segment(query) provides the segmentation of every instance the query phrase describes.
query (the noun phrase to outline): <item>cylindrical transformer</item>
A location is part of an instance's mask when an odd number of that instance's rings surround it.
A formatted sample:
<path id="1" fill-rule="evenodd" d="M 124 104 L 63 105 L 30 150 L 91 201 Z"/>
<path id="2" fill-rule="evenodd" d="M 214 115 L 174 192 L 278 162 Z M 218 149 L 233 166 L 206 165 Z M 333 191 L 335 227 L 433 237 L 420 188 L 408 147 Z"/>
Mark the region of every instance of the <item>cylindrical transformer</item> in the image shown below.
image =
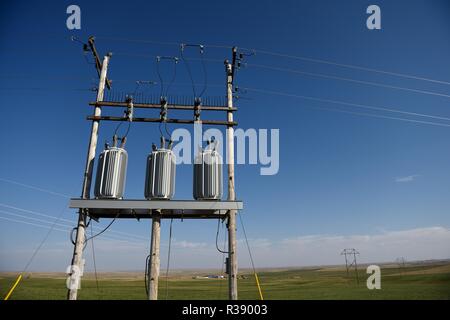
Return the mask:
<path id="1" fill-rule="evenodd" d="M 219 200 L 222 198 L 223 188 L 222 158 L 216 150 L 201 150 L 197 156 L 194 163 L 193 192 L 194 199 L 199 200 Z"/>
<path id="2" fill-rule="evenodd" d="M 155 148 L 147 159 L 147 163 L 145 187 L 145 199 L 170 199 L 174 196 L 175 186 L 176 162 L 176 157 L 172 150 L 163 148 L 157 149 Z"/>
<path id="3" fill-rule="evenodd" d="M 123 198 L 126 176 L 128 154 L 124 148 L 115 146 L 111 147 L 107 146 L 104 151 L 100 155 L 97 170 L 94 194 L 97 199 L 119 199 Z"/>

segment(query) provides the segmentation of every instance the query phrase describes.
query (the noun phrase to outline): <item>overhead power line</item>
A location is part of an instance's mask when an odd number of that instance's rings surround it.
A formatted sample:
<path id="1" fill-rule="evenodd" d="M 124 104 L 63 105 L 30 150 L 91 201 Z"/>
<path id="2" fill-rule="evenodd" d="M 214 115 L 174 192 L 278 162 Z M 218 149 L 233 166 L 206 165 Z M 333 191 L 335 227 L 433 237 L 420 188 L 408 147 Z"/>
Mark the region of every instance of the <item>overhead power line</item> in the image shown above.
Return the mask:
<path id="1" fill-rule="evenodd" d="M 155 45 L 176 46 L 181 46 L 179 45 L 183 42 L 170 42 L 156 41 L 141 39 L 135 39 L 119 37 L 97 36 L 94 38 L 102 40 L 125 42 L 138 43 Z M 213 48 L 226 49 L 230 49 L 232 46 L 216 44 L 207 44 L 209 45 L 205 45 L 205 47 Z"/>
<path id="2" fill-rule="evenodd" d="M 448 124 L 438 123 L 427 121 L 418 120 L 401 118 L 397 117 L 388 116 L 375 114 L 358 112 L 343 110 L 336 109 L 332 108 L 320 107 L 312 107 L 313 108 L 320 109 L 328 111 L 344 113 L 356 115 L 369 117 L 386 119 L 402 121 L 421 124 L 431 125 L 445 127 L 450 127 L 450 125 Z M 311 107 L 312 106 L 305 106 L 307 107 Z"/>
<path id="3" fill-rule="evenodd" d="M 14 184 L 20 186 L 38 191 L 39 191 L 53 195 L 58 196 L 65 198 L 71 198 L 69 195 L 49 190 L 35 186 L 19 182 L 3 178 L 0 178 L 0 181 L 6 182 L 12 184 Z"/>
<path id="4" fill-rule="evenodd" d="M 35 215 L 40 216 L 45 218 L 49 218 L 53 219 L 56 217 L 39 212 L 25 209 L 14 206 L 8 205 L 0 202 L 0 206 L 3 207 Z M 148 239 L 136 235 L 124 232 L 114 230 L 110 230 L 110 233 L 117 234 L 117 236 L 123 236 L 135 238 L 137 240 L 141 240 L 145 241 Z M 60 221 L 64 221 L 70 223 L 70 226 L 74 221 L 72 220 L 61 218 Z M 102 230 L 102 228 L 100 227 L 93 227 L 98 230 Z"/>
<path id="5" fill-rule="evenodd" d="M 13 216 L 21 218 L 26 219 L 37 221 L 43 223 L 51 224 L 50 220 L 46 220 L 37 218 L 31 217 L 24 215 L 11 212 L 2 210 L 0 208 L 0 213 L 2 213 Z M 61 223 L 55 223 L 55 225 L 57 225 L 61 227 L 71 227 L 67 224 Z M 58 217 L 53 217 L 54 219 Z M 59 222 L 59 219 L 58 220 Z"/>
<path id="6" fill-rule="evenodd" d="M 33 261 L 35 257 L 44 244 L 47 240 L 51 233 L 58 224 L 59 219 L 61 218 L 63 214 L 66 209 L 64 206 L 63 208 L 59 214 L 53 222 L 48 230 L 48 231 L 44 237 L 34 251 L 24 268 L 22 272 L 22 273 L 26 272 Z"/>
<path id="7" fill-rule="evenodd" d="M 0 181 L 13 184 L 27 188 L 42 192 L 61 197 L 66 198 L 71 198 L 69 195 L 61 193 L 31 185 L 4 178 L 0 178 Z M 37 215 L 49 218 L 55 218 L 54 216 L 48 215 L 43 213 L 25 209 L 3 203 L 0 202 L 0 206 L 20 211 Z M 119 234 L 126 236 L 135 238 L 141 240 L 147 241 L 147 239 L 143 237 L 129 233 L 114 230 L 110 230 L 110 233 L 114 233 Z M 59 220 L 68 222 L 73 223 L 72 220 L 62 218 Z M 99 227 L 93 227 L 99 230 L 102 229 Z"/>
<path id="8" fill-rule="evenodd" d="M 47 225 L 43 225 L 30 222 L 23 221 L 6 217 L 0 216 L 0 220 L 1 219 L 13 222 L 25 224 L 43 228 L 50 229 L 51 227 Z M 61 231 L 62 232 L 67 233 L 71 230 L 67 229 L 65 229 L 53 228 L 53 230 Z"/>
<path id="9" fill-rule="evenodd" d="M 438 126 L 446 127 L 450 127 L 450 124 L 412 119 L 388 116 L 376 114 L 355 112 L 339 109 L 330 108 L 314 106 L 305 105 L 301 105 L 302 107 L 306 107 L 320 109 L 329 111 L 338 112 L 363 116 L 388 119 L 415 123 L 431 125 Z M 268 90 L 259 89 L 251 88 L 244 88 L 249 91 L 253 91 L 264 94 L 268 94 L 273 95 L 290 97 L 291 98 L 304 99 L 304 96 L 301 96 L 293 94 L 287 93 Z M 399 112 L 404 112 L 399 110 L 395 110 Z M 393 112 L 394 110 L 390 111 Z"/>
<path id="10" fill-rule="evenodd" d="M 283 72 L 286 72 L 308 76 L 330 79 L 335 80 L 344 81 L 366 85 L 397 90 L 399 90 L 417 93 L 428 95 L 450 98 L 450 95 L 433 91 L 423 90 L 413 88 L 390 85 L 382 83 L 362 80 L 325 74 L 319 73 L 309 72 L 295 69 L 278 67 L 271 66 L 258 64 L 245 64 L 249 67 L 252 67 Z"/>
<path id="11" fill-rule="evenodd" d="M 363 71 L 377 73 L 382 74 L 404 78 L 413 80 L 417 80 L 430 82 L 440 84 L 450 85 L 450 82 L 446 81 L 406 74 L 402 73 L 383 70 L 372 68 L 355 65 L 349 64 L 340 63 L 328 60 L 312 58 L 309 57 L 278 53 L 264 50 L 241 48 L 243 49 L 252 51 L 256 53 L 285 58 L 301 60 L 316 63 L 336 66 L 346 68 Z"/>
<path id="12" fill-rule="evenodd" d="M 346 63 L 342 63 L 326 59 L 321 59 L 304 56 L 271 51 L 262 49 L 239 47 L 240 49 L 258 54 L 266 55 L 275 57 L 292 59 L 315 63 L 362 71 L 381 74 L 398 77 L 406 79 L 422 81 L 446 85 L 450 85 L 449 81 L 440 80 L 431 78 L 398 72 L 375 68 L 368 67 Z M 96 37 L 99 39 L 114 41 L 128 42 L 141 43 L 155 45 L 179 46 L 182 42 L 164 42 L 147 40 L 112 37 Z M 230 49 L 234 46 L 230 46 L 232 45 L 205 44 L 205 47 L 213 48 Z"/>
<path id="13" fill-rule="evenodd" d="M 281 72 L 285 72 L 307 76 L 314 77 L 324 78 L 333 80 L 350 82 L 365 85 L 396 90 L 399 90 L 411 92 L 428 95 L 450 98 L 450 95 L 433 91 L 419 89 L 399 86 L 391 85 L 383 83 L 363 80 L 320 73 L 310 72 L 296 69 L 279 67 L 270 65 L 252 64 L 246 63 L 245 66 L 250 67 L 269 70 Z M 152 58 L 155 56 L 143 54 L 123 53 L 118 53 L 118 55 L 138 57 L 147 58 Z M 211 62 L 218 63 L 223 61 L 218 59 L 204 59 L 204 62 Z M 185 59 L 195 61 L 200 60 L 202 59 Z M 433 82 L 439 82 L 437 79 Z M 418 78 L 417 76 L 412 78 Z"/>
<path id="14" fill-rule="evenodd" d="M 240 87 L 243 89 L 248 91 L 252 91 L 262 93 L 266 93 L 304 99 L 313 101 L 330 103 L 344 105 L 348 106 L 361 108 L 396 113 L 413 116 L 425 117 L 439 120 L 443 120 L 450 121 L 450 118 L 446 117 L 439 116 L 420 113 L 404 111 L 396 109 L 385 107 L 380 107 L 362 104 L 346 102 L 342 101 L 308 96 L 293 94 L 283 93 L 275 91 L 256 89 L 258 88 Z"/>
<path id="15" fill-rule="evenodd" d="M 0 214 L 0 219 L 29 225 L 43 228 L 50 229 L 52 222 L 42 219 L 38 219 L 30 217 L 20 217 L 23 219 L 27 219 L 36 221 L 38 222 L 18 220 L 13 218 L 5 217 Z M 105 240 L 123 242 L 135 244 L 139 244 L 139 245 L 143 244 L 142 242 L 134 240 L 135 239 L 117 238 L 111 237 L 111 235 L 101 237 Z M 60 228 L 54 227 L 53 230 L 57 230 L 63 232 L 67 234 L 71 231 L 72 227 L 64 224 L 58 224 Z M 15 216 L 19 216 L 19 215 L 3 211 L 4 213 Z"/>

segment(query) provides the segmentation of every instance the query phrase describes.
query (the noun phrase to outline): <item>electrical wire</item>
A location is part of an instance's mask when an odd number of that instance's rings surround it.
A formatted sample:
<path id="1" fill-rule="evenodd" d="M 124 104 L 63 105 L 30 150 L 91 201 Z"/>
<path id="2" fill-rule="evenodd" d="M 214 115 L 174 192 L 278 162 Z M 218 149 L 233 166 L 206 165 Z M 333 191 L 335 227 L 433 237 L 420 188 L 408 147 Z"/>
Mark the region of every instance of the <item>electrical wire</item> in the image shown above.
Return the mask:
<path id="1" fill-rule="evenodd" d="M 85 242 L 86 244 L 89 240 L 93 239 L 98 236 L 102 234 L 109 229 L 109 228 L 116 220 L 120 214 L 120 212 L 116 214 L 116 215 L 110 223 L 102 230 L 96 234 L 86 239 Z"/>
<path id="2" fill-rule="evenodd" d="M 354 112 L 343 110 L 313 106 L 305 105 L 301 105 L 302 107 L 306 107 L 320 109 L 329 111 L 346 113 L 369 117 L 380 118 L 409 122 L 437 126 L 446 127 L 450 127 L 450 125 L 448 124 L 436 122 L 417 120 L 405 118 L 396 117 L 381 115 L 366 113 L 362 113 Z M 267 90 L 247 88 L 249 90 L 255 91 L 258 90 L 258 92 L 262 93 L 289 97 L 294 98 L 299 98 L 303 99 L 303 96 L 297 96 L 293 94 L 286 93 Z"/>
<path id="3" fill-rule="evenodd" d="M 275 91 L 258 89 L 254 88 L 245 87 L 241 89 L 262 93 L 267 93 L 277 95 L 290 96 L 288 97 L 298 98 L 315 101 L 322 102 L 337 104 L 367 109 L 383 111 L 408 115 L 417 116 L 450 121 L 450 118 L 446 117 L 425 114 L 421 113 L 409 112 L 391 108 L 374 106 L 362 104 L 352 103 L 343 101 L 307 96 L 295 94 L 282 93 Z"/>
<path id="4" fill-rule="evenodd" d="M 160 56 L 156 57 L 156 68 L 158 77 L 160 81 L 160 87 L 161 85 L 160 92 L 160 97 L 164 96 L 163 95 L 164 82 L 160 72 L 159 64 L 160 62 Z"/>
<path id="5" fill-rule="evenodd" d="M 383 70 L 372 68 L 360 66 L 349 64 L 340 63 L 328 60 L 311 58 L 303 56 L 299 56 L 287 54 L 273 52 L 265 50 L 240 48 L 246 50 L 251 50 L 256 53 L 268 55 L 278 57 L 294 59 L 310 62 L 329 65 L 369 72 L 377 73 L 409 79 L 430 82 L 440 84 L 450 85 L 450 82 L 412 75 L 401 73 Z"/>
<path id="6" fill-rule="evenodd" d="M 201 98 L 205 92 L 207 87 L 207 72 L 204 57 L 204 46 L 202 45 L 195 45 L 181 44 L 180 46 L 181 56 L 183 61 L 185 65 L 190 79 L 192 84 L 192 87 L 194 98 Z M 201 90 L 199 95 L 197 95 L 195 83 L 193 77 L 193 76 L 190 65 L 188 61 L 194 59 L 187 59 L 184 55 L 184 51 L 187 46 L 194 47 L 199 47 L 200 59 L 202 65 L 204 81 L 203 89 Z"/>
<path id="7" fill-rule="evenodd" d="M 97 294 L 101 293 L 100 292 L 99 288 L 99 284 L 97 272 L 96 260 L 94 244 L 93 231 L 92 223 L 90 228 L 91 236 L 91 244 L 93 260 L 94 271 L 96 284 Z"/>
<path id="8" fill-rule="evenodd" d="M 22 274 L 26 272 L 33 261 L 37 254 L 44 244 L 48 238 L 55 227 L 56 227 L 57 223 L 62 216 L 66 209 L 66 208 L 65 204 L 64 206 L 57 218 L 56 218 L 46 234 L 38 246 L 35 250 L 25 266 L 21 272 Z"/>
<path id="9" fill-rule="evenodd" d="M 170 88 L 173 84 L 176 78 L 177 74 L 177 70 L 178 58 L 176 57 L 166 57 L 156 56 L 156 69 L 158 77 L 160 81 L 161 88 L 160 91 L 160 95 L 161 97 L 166 96 L 168 95 Z M 166 89 L 166 92 L 164 92 L 164 81 L 160 71 L 160 67 L 159 67 L 161 60 L 173 60 L 174 62 L 174 70 L 173 74 L 172 79 Z"/>
<path id="10" fill-rule="evenodd" d="M 450 98 L 450 95 L 436 92 L 405 87 L 390 85 L 382 83 L 361 80 L 350 78 L 343 77 L 332 75 L 304 71 L 288 68 L 284 68 L 271 66 L 258 64 L 246 64 L 246 66 L 251 67 L 257 68 L 277 71 L 303 75 L 322 78 L 330 79 L 334 80 L 345 81 L 365 85 L 378 87 L 391 89 L 411 92 L 440 97 Z"/>
<path id="11" fill-rule="evenodd" d="M 0 178 L 0 182 L 1 181 L 13 184 L 30 189 L 47 193 L 52 195 L 69 199 L 71 198 L 69 195 L 53 191 L 41 188 L 27 184 L 16 181 L 3 178 Z"/>
<path id="12" fill-rule="evenodd" d="M 220 226 L 220 219 L 217 219 L 218 221 L 216 236 L 216 239 L 215 243 L 217 251 L 221 252 L 219 253 L 227 254 L 230 252 L 222 250 L 219 247 L 218 242 Z"/>
<path id="13" fill-rule="evenodd" d="M 124 135 L 120 138 L 126 138 L 128 136 L 131 126 L 131 121 L 127 121 L 128 123 L 127 128 Z M 118 125 L 116 127 L 114 133 L 114 135 L 117 135 L 118 131 L 119 130 L 121 126 L 124 121 L 120 121 Z"/>
<path id="14" fill-rule="evenodd" d="M 173 217 L 170 222 L 169 233 L 168 253 L 167 259 L 166 276 L 166 294 L 165 299 L 168 300 L 169 290 L 169 279 L 168 279 L 170 264 L 171 252 L 172 234 Z"/>
<path id="15" fill-rule="evenodd" d="M 176 57 L 163 57 L 157 56 L 156 61 L 157 68 L 156 68 L 158 76 L 160 80 L 161 86 L 160 95 L 161 99 L 164 97 L 168 98 L 169 91 L 177 77 L 177 70 L 178 58 Z M 164 83 L 163 78 L 160 72 L 159 66 L 161 59 L 170 59 L 174 61 L 174 70 L 173 75 L 171 80 L 166 88 L 166 90 L 164 93 Z M 169 142 L 171 139 L 171 134 L 168 129 L 166 121 L 163 121 L 159 123 L 159 130 L 161 137 L 163 137 L 168 138 Z M 167 137 L 165 137 L 165 136 L 161 128 L 162 122 L 164 122 L 164 128 L 167 135 Z"/>
<path id="16" fill-rule="evenodd" d="M 20 220 L 10 218 L 2 216 L 0 218 L 4 220 L 32 226 L 47 229 L 52 227 L 47 224 L 52 224 L 46 220 L 27 217 L 20 217 L 23 219 L 27 219 L 39 222 L 39 223 Z M 77 229 L 77 227 L 71 228 L 70 226 L 57 223 L 56 225 L 64 228 L 53 228 L 53 230 L 64 232 L 65 234 L 69 233 L 72 243 L 74 243 L 73 236 L 73 231 Z M 131 243 L 134 245 L 141 245 L 142 243 L 135 240 L 123 239 L 112 238 L 108 236 L 104 236 L 103 239 L 113 241 Z M 9 213 L 2 211 L 5 213 L 11 215 L 18 215 Z"/>
<path id="17" fill-rule="evenodd" d="M 245 66 L 250 67 L 282 72 L 286 72 L 308 76 L 330 79 L 333 80 L 350 82 L 365 85 L 389 89 L 405 91 L 421 94 L 441 97 L 450 98 L 450 95 L 433 91 L 419 89 L 399 86 L 391 85 L 383 83 L 362 80 L 351 78 L 319 73 L 310 72 L 289 68 L 284 68 L 275 66 L 258 64 L 250 64 L 246 63 Z M 406 78 L 428 81 L 444 84 L 450 84 L 449 82 L 420 77 L 403 75 Z M 216 59 L 211 59 L 205 60 L 202 55 L 201 59 L 192 59 L 194 58 L 187 59 L 184 57 L 185 64 L 188 61 L 200 60 L 202 63 L 204 72 L 206 69 L 204 61 L 218 62 L 222 60 Z M 192 83 L 194 82 L 191 70 L 189 65 L 186 65 L 191 82 Z M 376 72 L 388 74 L 392 75 L 396 75 L 396 73 L 378 70 Z M 366 69 L 375 71 L 375 69 L 361 67 L 361 71 Z M 130 54 L 123 54 L 126 55 L 140 56 L 137 53 L 136 55 Z M 196 90 L 194 89 L 194 96 L 196 96 Z"/>
<path id="18" fill-rule="evenodd" d="M 224 233 L 223 251 L 222 256 L 221 275 L 222 277 L 224 274 L 224 270 L 226 262 L 226 258 L 225 253 L 227 241 L 227 233 Z M 219 292 L 218 299 L 220 299 L 222 295 L 222 282 L 224 281 L 219 281 Z M 222 230 L 224 230 L 224 224 L 222 224 Z"/>
<path id="19" fill-rule="evenodd" d="M 51 224 L 51 222 L 49 222 L 46 220 L 40 219 L 19 214 L 2 210 L 0 210 L 0 213 L 3 213 L 12 216 L 35 221 L 43 223 L 42 222 L 49 224 Z M 62 227 L 68 227 L 68 224 L 56 223 L 57 226 Z M 50 218 L 54 219 L 57 217 L 52 217 Z"/>
<path id="20" fill-rule="evenodd" d="M 149 282 L 148 284 L 149 274 L 148 276 L 149 268 L 150 256 L 149 254 L 146 258 L 145 268 L 145 272 L 144 276 L 145 288 L 146 294 L 148 297 L 149 287 Z"/>
<path id="21" fill-rule="evenodd" d="M 141 43 L 145 44 L 154 45 L 177 46 L 181 45 L 180 44 L 180 42 L 165 42 L 148 40 L 140 39 L 120 38 L 116 37 L 102 36 L 96 36 L 96 39 L 100 39 L 112 41 L 127 42 Z M 207 44 L 209 45 L 205 45 L 205 47 L 221 49 L 230 49 L 233 47 L 231 46 L 219 44 Z"/>
<path id="22" fill-rule="evenodd" d="M 190 66 L 186 59 L 184 55 L 184 46 L 182 43 L 181 48 L 181 57 L 184 63 L 190 79 L 192 84 L 193 96 L 195 98 L 197 97 L 195 85 L 192 73 L 190 67 Z"/>
<path id="23" fill-rule="evenodd" d="M 168 131 L 168 126 L 167 122 L 164 122 L 164 127 L 165 131 L 169 138 L 169 142 L 171 139 L 171 134 L 169 130 Z"/>
<path id="24" fill-rule="evenodd" d="M 157 58 L 158 56 L 146 54 L 144 53 L 140 53 L 120 52 L 114 52 L 114 56 L 124 56 L 142 58 L 149 59 L 153 58 Z M 204 61 L 206 62 L 223 63 L 223 59 L 205 58 L 203 58 Z M 201 61 L 203 59 L 202 58 L 186 58 L 187 61 Z"/>
<path id="25" fill-rule="evenodd" d="M 171 134 L 168 132 L 166 124 L 165 126 L 165 130 L 168 135 L 168 137 L 165 136 L 164 132 L 163 132 L 161 127 L 162 127 L 163 122 L 159 122 L 159 126 L 158 126 L 160 134 L 160 136 L 165 138 L 168 141 L 172 140 L 171 139 Z M 165 124 L 167 123 L 165 122 L 164 122 Z"/>
<path id="26" fill-rule="evenodd" d="M 450 124 L 438 123 L 427 121 L 416 120 L 412 119 L 408 119 L 396 117 L 387 116 L 368 113 L 356 112 L 351 111 L 334 109 L 334 108 L 319 107 L 305 106 L 308 107 L 324 110 L 327 111 L 337 112 L 355 115 L 376 118 L 395 120 L 407 122 L 437 126 L 444 127 L 450 127 Z"/>
<path id="27" fill-rule="evenodd" d="M 174 67 L 174 71 L 171 82 L 169 84 L 167 87 L 165 95 L 166 96 L 168 97 L 169 93 L 169 91 L 175 80 L 177 75 L 177 71 L 178 59 L 176 58 Z"/>
<path id="28" fill-rule="evenodd" d="M 239 47 L 240 49 L 252 52 L 258 54 L 304 61 L 321 64 L 329 65 L 362 71 L 376 73 L 408 79 L 429 82 L 439 84 L 450 85 L 450 81 L 439 80 L 427 77 L 423 77 L 414 75 L 374 68 L 350 64 L 336 62 L 331 60 L 321 59 L 308 57 L 299 55 L 295 55 L 271 51 L 262 49 Z M 179 46 L 180 42 L 163 42 L 135 39 L 111 37 L 96 37 L 99 39 L 103 39 L 117 41 L 122 41 L 160 45 Z M 211 48 L 231 49 L 234 46 L 228 45 L 205 44 L 204 47 Z"/>
<path id="29" fill-rule="evenodd" d="M 102 36 L 96 36 L 96 39 L 100 39 L 112 41 L 131 42 L 138 43 L 142 43 L 156 45 L 179 46 L 179 43 L 175 42 L 167 42 L 155 41 L 138 39 L 120 38 L 116 37 Z"/>
<path id="30" fill-rule="evenodd" d="M 260 283 L 256 270 L 253 258 L 247 236 L 242 217 L 241 216 L 241 210 L 237 210 L 237 214 L 239 215 L 240 220 L 244 235 L 251 262 L 252 267 L 255 278 L 255 280 L 260 298 L 260 300 L 264 300 L 261 288 Z M 237 194 L 234 187 L 234 183 L 231 183 L 230 185 L 234 194 L 234 198 L 237 198 Z"/>
<path id="31" fill-rule="evenodd" d="M 51 226 L 40 224 L 24 221 L 19 220 L 6 217 L 0 216 L 0 220 L 1 219 L 8 221 L 24 224 L 42 228 L 49 229 L 51 228 Z M 53 228 L 53 230 L 62 232 L 66 233 L 69 232 L 70 229 L 65 229 Z"/>
<path id="32" fill-rule="evenodd" d="M 239 209 L 238 212 L 238 213 L 241 224 L 245 239 L 251 263 L 257 286 L 261 301 L 263 298 L 262 292 L 260 286 L 259 279 L 256 270 L 254 262 L 253 257 L 248 240 L 242 217 L 242 216 Z"/>
<path id="33" fill-rule="evenodd" d="M 207 88 L 207 82 L 208 80 L 206 67 L 205 63 L 203 50 L 201 50 L 201 61 L 204 77 L 204 86 L 199 96 L 202 97 L 205 92 Z"/>
<path id="34" fill-rule="evenodd" d="M 46 218 L 54 219 L 56 217 L 55 216 L 44 214 L 40 212 L 25 209 L 18 207 L 5 204 L 0 202 L 0 206 L 3 207 L 27 213 Z M 114 233 L 112 234 L 117 237 L 121 237 L 136 238 L 132 240 L 138 240 L 140 241 L 144 240 L 148 240 L 144 237 L 141 237 L 133 234 L 114 230 L 110 230 L 110 233 Z M 60 218 L 59 221 L 69 222 L 64 224 L 59 223 L 60 226 L 67 227 L 72 227 L 74 221 L 68 219 Z M 19 216 L 27 219 L 31 219 L 35 220 L 48 222 L 47 220 L 37 219 L 31 217 L 25 216 Z M 99 230 L 101 230 L 101 228 L 97 227 L 93 227 Z M 112 240 L 118 240 L 120 239 L 109 238 Z M 16 212 L 15 215 L 17 215 Z"/>
<path id="35" fill-rule="evenodd" d="M 137 93 L 138 90 L 141 85 L 143 85 L 148 84 L 149 86 L 158 84 L 158 83 L 150 80 L 137 80 L 136 82 L 135 80 L 136 86 L 133 92 L 133 99 Z M 116 82 L 119 80 L 113 80 Z"/>

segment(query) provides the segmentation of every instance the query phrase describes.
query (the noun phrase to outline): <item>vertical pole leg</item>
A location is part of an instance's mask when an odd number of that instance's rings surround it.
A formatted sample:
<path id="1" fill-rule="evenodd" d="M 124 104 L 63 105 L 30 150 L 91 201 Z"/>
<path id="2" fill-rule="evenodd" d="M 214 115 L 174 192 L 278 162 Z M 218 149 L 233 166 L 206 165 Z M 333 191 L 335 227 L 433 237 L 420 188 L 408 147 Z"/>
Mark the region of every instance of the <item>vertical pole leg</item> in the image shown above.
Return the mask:
<path id="1" fill-rule="evenodd" d="M 77 277 L 74 282 L 78 284 L 81 280 L 80 278 L 83 267 L 83 261 L 82 257 L 85 241 L 86 215 L 83 209 L 79 209 L 79 216 L 76 231 L 76 237 L 73 255 L 71 263 L 70 272 L 70 277 Z M 94 161 L 96 151 L 98 136 L 99 121 L 94 120 L 92 123 L 91 134 L 86 162 L 83 183 L 82 198 L 85 199 L 89 198 Z M 107 71 L 110 55 L 106 55 L 104 58 L 101 69 L 99 84 L 97 95 L 97 101 L 103 101 L 104 93 L 105 88 Z M 78 285 L 72 285 L 68 287 L 67 300 L 77 300 Z M 96 105 L 94 112 L 94 116 L 101 116 L 101 108 Z"/>
<path id="2" fill-rule="evenodd" d="M 151 249 L 150 256 L 150 266 L 149 270 L 150 274 L 148 278 L 149 283 L 148 298 L 150 300 L 157 300 L 158 296 L 158 284 L 160 269 L 160 218 L 161 217 L 157 216 L 152 219 Z"/>
<path id="3" fill-rule="evenodd" d="M 229 241 L 228 245 L 229 257 L 229 300 L 238 300 L 237 283 L 237 274 L 238 270 L 237 265 L 236 230 L 236 210 L 230 210 L 228 214 L 228 225 Z M 228 174 L 228 200 L 235 200 L 236 197 L 235 192 L 234 169 L 234 130 L 233 126 L 227 126 L 227 152 Z M 233 81 L 236 61 L 237 47 L 232 47 L 232 64 L 225 60 L 225 67 L 227 79 L 227 102 L 229 110 L 233 108 Z M 233 113 L 231 110 L 227 112 L 227 122 L 233 122 Z"/>

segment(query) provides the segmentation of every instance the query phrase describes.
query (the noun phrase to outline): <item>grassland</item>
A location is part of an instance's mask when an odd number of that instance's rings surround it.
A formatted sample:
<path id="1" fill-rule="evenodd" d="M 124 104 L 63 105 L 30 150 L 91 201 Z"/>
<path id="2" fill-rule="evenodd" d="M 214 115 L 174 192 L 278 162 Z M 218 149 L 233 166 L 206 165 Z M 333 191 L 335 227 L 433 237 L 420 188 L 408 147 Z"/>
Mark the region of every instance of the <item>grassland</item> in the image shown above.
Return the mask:
<path id="1" fill-rule="evenodd" d="M 359 274 L 360 284 L 356 283 L 354 272 L 348 278 L 343 268 L 319 268 L 301 269 L 269 270 L 259 273 L 265 299 L 329 299 L 333 300 L 350 299 L 450 299 L 450 262 L 445 263 L 421 265 L 410 265 L 405 268 L 399 268 L 395 266 L 382 266 L 382 290 L 367 290 L 365 282 L 368 276 L 362 269 Z M 100 274 L 99 285 L 97 290 L 96 282 L 90 274 L 83 277 L 82 288 L 79 293 L 79 299 L 97 299 L 101 300 L 112 299 L 146 299 L 143 277 L 139 274 L 126 273 L 128 274 Z M 175 274 L 168 279 L 160 278 L 160 299 L 175 299 L 227 299 L 227 279 L 193 279 L 192 275 Z M 65 299 L 66 292 L 65 285 L 65 279 L 63 275 L 47 274 L 27 274 L 10 299 L 49 299 L 54 300 Z M 253 276 L 247 273 L 239 281 L 239 299 L 259 299 Z M 4 297 L 14 281 L 13 274 L 1 274 L 0 279 L 0 296 Z"/>

